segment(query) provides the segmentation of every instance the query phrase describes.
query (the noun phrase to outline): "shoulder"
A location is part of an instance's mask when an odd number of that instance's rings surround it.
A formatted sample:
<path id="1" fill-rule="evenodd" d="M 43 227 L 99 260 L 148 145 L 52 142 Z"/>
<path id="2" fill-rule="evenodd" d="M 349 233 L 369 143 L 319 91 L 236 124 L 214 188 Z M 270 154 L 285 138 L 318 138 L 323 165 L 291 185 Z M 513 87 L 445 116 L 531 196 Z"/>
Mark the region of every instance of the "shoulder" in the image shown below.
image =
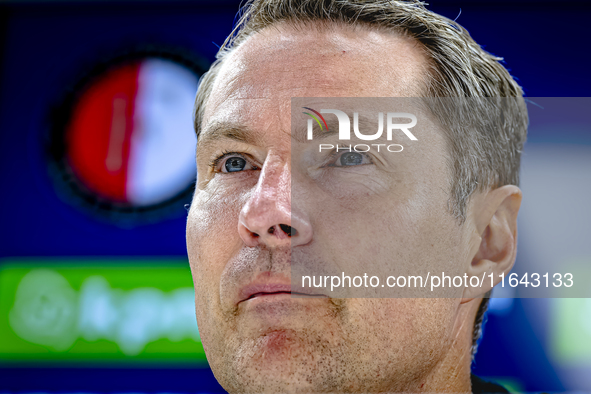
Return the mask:
<path id="1" fill-rule="evenodd" d="M 509 393 L 509 391 L 500 385 L 484 380 L 480 378 L 475 375 L 471 375 L 472 392 L 475 394 L 494 393 Z"/>

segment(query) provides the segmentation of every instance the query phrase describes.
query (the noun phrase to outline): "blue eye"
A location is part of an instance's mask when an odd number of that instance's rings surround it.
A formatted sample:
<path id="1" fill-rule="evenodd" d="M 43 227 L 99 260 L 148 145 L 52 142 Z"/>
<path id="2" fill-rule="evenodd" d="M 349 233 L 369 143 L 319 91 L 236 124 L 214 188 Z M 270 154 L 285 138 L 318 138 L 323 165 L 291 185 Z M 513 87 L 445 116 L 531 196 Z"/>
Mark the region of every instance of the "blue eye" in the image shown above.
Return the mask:
<path id="1" fill-rule="evenodd" d="M 209 166 L 214 173 L 231 173 L 242 172 L 252 170 L 260 170 L 253 162 L 254 160 L 249 159 L 250 155 L 237 152 L 229 152 L 227 151 L 220 154 L 210 162 Z"/>
<path id="2" fill-rule="evenodd" d="M 339 159 L 341 165 L 346 166 L 351 166 L 363 164 L 364 155 L 361 154 L 356 152 L 349 152 L 341 155 Z"/>
<path id="3" fill-rule="evenodd" d="M 226 160 L 225 165 L 224 165 L 227 172 L 234 172 L 243 171 L 245 168 L 247 164 L 246 160 L 240 157 L 231 157 Z"/>

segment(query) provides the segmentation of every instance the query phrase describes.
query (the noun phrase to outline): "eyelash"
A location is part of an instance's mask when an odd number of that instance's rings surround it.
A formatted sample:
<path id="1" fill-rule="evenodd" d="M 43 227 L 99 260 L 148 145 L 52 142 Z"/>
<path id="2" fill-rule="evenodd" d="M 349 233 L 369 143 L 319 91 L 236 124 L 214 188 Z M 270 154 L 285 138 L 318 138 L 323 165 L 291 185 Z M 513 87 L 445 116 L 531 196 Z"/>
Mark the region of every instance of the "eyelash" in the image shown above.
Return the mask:
<path id="1" fill-rule="evenodd" d="M 241 157 L 245 160 L 249 161 L 248 157 L 238 152 L 232 151 L 222 151 L 222 153 L 212 160 L 209 165 L 211 169 L 215 172 L 224 172 L 218 170 L 219 164 L 226 158 L 231 155 L 235 155 Z M 340 155 L 347 153 L 358 153 L 364 156 L 369 160 L 370 164 L 373 164 L 373 161 L 370 155 L 364 152 L 354 152 L 344 151 L 338 152 L 335 148 L 329 155 L 329 157 L 324 166 L 329 167 L 338 167 L 334 164 L 339 159 Z M 258 167 L 253 165 L 256 169 Z M 343 146 L 338 148 L 344 148 Z"/>
<path id="2" fill-rule="evenodd" d="M 339 145 L 338 149 L 343 149 L 339 152 L 338 153 L 336 149 L 333 149 L 330 153 L 328 157 L 328 160 L 326 161 L 324 166 L 329 167 L 347 167 L 343 165 L 342 165 L 337 166 L 333 164 L 337 162 L 336 161 L 340 159 L 341 155 L 345 154 L 346 153 L 358 153 L 365 157 L 369 160 L 369 164 L 373 164 L 374 160 L 373 162 L 371 155 L 365 152 L 350 152 L 346 150 L 344 150 L 345 147 Z"/>
<path id="3" fill-rule="evenodd" d="M 248 157 L 241 153 L 233 151 L 222 151 L 222 153 L 212 160 L 209 165 L 212 171 L 217 172 L 224 172 L 220 170 L 218 170 L 218 165 L 226 158 L 231 155 L 239 156 L 240 157 L 249 162 L 251 162 Z M 258 168 L 258 167 L 251 163 L 252 167 Z"/>

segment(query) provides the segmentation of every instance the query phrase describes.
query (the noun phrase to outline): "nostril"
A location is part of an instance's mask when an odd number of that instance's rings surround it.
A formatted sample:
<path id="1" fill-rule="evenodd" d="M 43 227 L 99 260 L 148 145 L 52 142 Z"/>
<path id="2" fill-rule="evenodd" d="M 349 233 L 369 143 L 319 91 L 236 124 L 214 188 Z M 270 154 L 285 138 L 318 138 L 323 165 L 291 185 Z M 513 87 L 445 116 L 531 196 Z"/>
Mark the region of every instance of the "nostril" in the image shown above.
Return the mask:
<path id="1" fill-rule="evenodd" d="M 297 235 L 297 233 L 296 229 L 290 226 L 283 224 L 278 225 L 280 226 L 281 230 L 285 232 L 289 237 Z"/>
<path id="2" fill-rule="evenodd" d="M 294 228 L 288 225 L 283 224 L 279 224 L 279 225 L 272 226 L 268 228 L 267 233 L 272 235 L 276 233 L 279 229 L 289 237 L 291 237 L 297 235 L 297 230 Z M 254 233 L 253 234 L 256 238 L 258 235 Z M 277 235 L 281 236 L 280 234 Z"/>

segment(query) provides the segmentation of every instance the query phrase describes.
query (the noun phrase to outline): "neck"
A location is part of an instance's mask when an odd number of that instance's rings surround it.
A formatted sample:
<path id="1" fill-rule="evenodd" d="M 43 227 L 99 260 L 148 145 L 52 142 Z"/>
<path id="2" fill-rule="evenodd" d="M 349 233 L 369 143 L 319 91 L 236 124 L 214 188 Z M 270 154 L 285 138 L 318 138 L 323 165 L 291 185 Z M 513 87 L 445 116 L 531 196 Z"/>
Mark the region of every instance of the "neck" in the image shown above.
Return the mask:
<path id="1" fill-rule="evenodd" d="M 472 389 L 470 380 L 472 356 L 473 328 L 476 311 L 481 299 L 475 299 L 459 305 L 457 310 L 456 317 L 448 350 L 440 361 L 418 386 L 418 390 L 411 390 L 422 392 L 440 392 L 471 393 Z"/>

